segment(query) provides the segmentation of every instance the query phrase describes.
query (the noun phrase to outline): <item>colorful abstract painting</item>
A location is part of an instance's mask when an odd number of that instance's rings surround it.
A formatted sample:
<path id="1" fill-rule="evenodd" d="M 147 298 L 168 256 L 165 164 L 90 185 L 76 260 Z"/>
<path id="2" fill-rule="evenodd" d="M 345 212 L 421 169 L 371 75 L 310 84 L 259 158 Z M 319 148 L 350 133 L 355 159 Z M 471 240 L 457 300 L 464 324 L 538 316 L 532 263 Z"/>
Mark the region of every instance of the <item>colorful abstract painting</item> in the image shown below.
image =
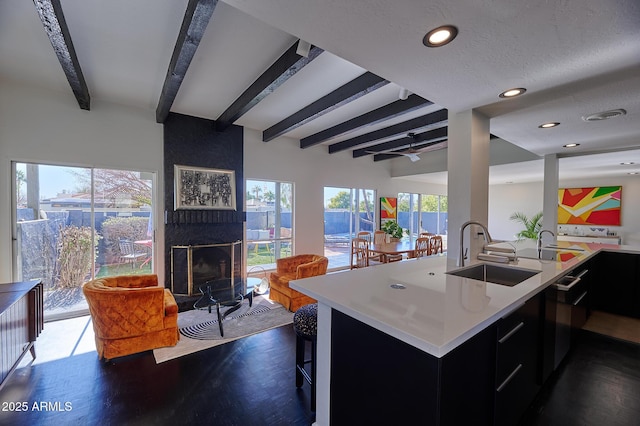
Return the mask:
<path id="1" fill-rule="evenodd" d="M 385 197 L 380 197 L 380 216 L 381 220 L 393 219 L 397 219 L 397 198 Z"/>
<path id="2" fill-rule="evenodd" d="M 558 194 L 558 224 L 564 224 L 593 225 L 621 225 L 621 186 L 608 186 L 606 187 L 572 188 L 559 189 Z"/>

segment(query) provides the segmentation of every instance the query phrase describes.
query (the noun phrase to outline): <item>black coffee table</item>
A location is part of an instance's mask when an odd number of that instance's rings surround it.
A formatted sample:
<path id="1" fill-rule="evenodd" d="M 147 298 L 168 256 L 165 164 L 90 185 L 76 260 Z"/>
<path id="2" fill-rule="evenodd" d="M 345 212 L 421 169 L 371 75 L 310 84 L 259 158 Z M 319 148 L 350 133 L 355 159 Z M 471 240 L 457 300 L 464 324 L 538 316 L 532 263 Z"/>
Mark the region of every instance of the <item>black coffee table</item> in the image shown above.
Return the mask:
<path id="1" fill-rule="evenodd" d="M 244 299 L 248 299 L 250 308 L 253 302 L 253 288 L 254 280 L 249 280 L 245 281 L 239 280 L 232 284 L 231 279 L 216 279 L 204 283 L 199 288 L 202 295 L 194 304 L 194 309 L 200 309 L 207 308 L 210 314 L 212 311 L 212 306 L 216 306 L 219 327 L 221 336 L 224 337 L 223 324 L 223 319 L 240 308 Z M 221 307 L 230 307 L 225 312 L 221 312 Z"/>

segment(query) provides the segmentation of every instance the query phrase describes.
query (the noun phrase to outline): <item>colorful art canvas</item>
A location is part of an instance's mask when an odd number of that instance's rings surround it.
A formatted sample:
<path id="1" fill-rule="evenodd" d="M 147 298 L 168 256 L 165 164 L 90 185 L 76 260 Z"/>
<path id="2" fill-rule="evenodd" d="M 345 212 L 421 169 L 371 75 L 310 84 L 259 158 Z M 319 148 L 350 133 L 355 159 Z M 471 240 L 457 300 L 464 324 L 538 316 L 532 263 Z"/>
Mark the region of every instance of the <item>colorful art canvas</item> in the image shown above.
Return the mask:
<path id="1" fill-rule="evenodd" d="M 380 197 L 380 216 L 382 220 L 391 219 L 397 219 L 397 198 L 385 197 Z"/>
<path id="2" fill-rule="evenodd" d="M 608 186 L 606 187 L 570 188 L 560 189 L 558 192 L 558 224 L 564 224 L 593 225 L 612 225 L 617 226 L 621 225 L 621 186 Z"/>

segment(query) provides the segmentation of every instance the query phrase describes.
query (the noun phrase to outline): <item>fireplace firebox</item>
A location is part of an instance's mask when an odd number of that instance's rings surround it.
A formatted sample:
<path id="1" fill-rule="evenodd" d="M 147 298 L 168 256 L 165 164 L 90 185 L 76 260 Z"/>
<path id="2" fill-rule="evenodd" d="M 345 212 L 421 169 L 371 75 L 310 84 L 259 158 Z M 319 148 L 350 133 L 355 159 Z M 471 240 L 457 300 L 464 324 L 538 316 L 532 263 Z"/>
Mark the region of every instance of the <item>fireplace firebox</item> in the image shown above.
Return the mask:
<path id="1" fill-rule="evenodd" d="M 201 294 L 199 288 L 208 281 L 229 279 L 231 286 L 242 281 L 242 240 L 230 243 L 225 243 L 201 245 L 171 246 L 171 277 L 172 293 L 179 295 L 191 296 Z"/>

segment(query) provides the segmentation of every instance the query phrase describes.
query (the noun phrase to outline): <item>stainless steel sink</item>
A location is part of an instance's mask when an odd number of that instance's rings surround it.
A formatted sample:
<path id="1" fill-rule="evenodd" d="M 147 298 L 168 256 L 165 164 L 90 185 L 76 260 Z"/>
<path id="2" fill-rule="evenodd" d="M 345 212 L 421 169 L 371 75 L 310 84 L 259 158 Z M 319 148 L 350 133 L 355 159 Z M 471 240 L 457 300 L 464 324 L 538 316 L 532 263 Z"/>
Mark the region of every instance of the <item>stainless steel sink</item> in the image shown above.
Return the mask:
<path id="1" fill-rule="evenodd" d="M 518 268 L 500 266 L 492 264 L 478 264 L 453 271 L 447 272 L 447 274 L 482 281 L 508 286 L 514 286 L 541 272 Z"/>

